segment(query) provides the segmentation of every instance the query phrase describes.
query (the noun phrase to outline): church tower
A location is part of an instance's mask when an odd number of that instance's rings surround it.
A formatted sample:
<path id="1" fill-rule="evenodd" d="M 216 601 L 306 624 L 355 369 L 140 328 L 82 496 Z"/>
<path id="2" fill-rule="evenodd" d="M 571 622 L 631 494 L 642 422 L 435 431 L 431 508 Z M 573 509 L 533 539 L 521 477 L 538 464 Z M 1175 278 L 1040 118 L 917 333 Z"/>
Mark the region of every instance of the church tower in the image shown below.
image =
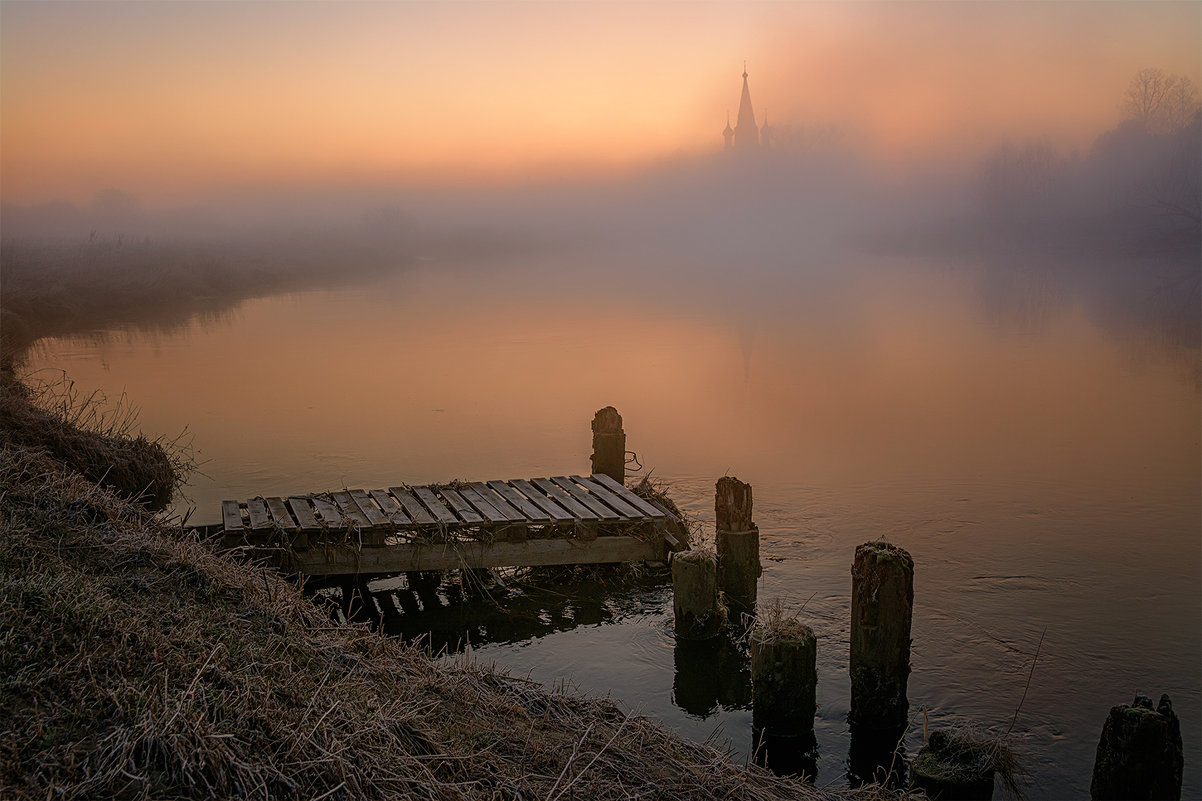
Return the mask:
<path id="1" fill-rule="evenodd" d="M 734 134 L 734 144 L 736 149 L 750 150 L 756 148 L 759 143 L 759 134 L 751 101 L 748 83 L 748 74 L 745 66 L 742 74 L 743 82 L 739 108 Z"/>
<path id="2" fill-rule="evenodd" d="M 723 134 L 725 145 L 724 149 L 728 151 L 732 149 L 733 145 L 733 139 L 735 132 L 730 125 L 729 110 L 727 113 L 727 123 L 725 129 L 723 130 Z"/>

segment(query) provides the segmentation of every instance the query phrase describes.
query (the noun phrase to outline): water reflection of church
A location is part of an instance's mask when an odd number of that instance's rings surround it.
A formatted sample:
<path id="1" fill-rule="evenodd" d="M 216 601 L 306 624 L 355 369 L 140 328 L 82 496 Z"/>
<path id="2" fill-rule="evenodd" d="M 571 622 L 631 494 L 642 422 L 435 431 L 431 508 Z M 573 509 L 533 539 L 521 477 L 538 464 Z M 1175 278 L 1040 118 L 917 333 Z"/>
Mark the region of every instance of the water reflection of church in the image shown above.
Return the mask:
<path id="1" fill-rule="evenodd" d="M 771 148 L 775 140 L 774 131 L 769 125 L 766 111 L 763 125 L 757 127 L 748 84 L 748 74 L 744 65 L 742 88 L 735 128 L 731 128 L 728 110 L 726 127 L 723 131 L 726 151 L 753 152 L 761 148 Z"/>

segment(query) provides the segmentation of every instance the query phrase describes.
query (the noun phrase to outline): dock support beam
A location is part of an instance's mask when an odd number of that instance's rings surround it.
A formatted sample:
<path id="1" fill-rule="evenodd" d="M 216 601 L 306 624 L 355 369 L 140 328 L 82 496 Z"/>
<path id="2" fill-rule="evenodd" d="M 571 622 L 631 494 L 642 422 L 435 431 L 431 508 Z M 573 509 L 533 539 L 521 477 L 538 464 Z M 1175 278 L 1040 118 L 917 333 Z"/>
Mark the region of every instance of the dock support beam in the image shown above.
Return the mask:
<path id="1" fill-rule="evenodd" d="M 852 572 L 852 608 L 850 658 L 851 689 L 850 722 L 853 729 L 862 728 L 882 732 L 893 732 L 905 729 L 908 711 L 907 687 L 910 670 L 911 627 L 913 600 L 913 559 L 904 549 L 883 541 L 865 543 L 856 549 Z"/>
<path id="2" fill-rule="evenodd" d="M 713 553 L 705 550 L 680 551 L 672 555 L 673 607 L 677 639 L 706 640 L 717 635 L 726 619 L 726 614 L 718 600 L 717 563 Z"/>
<path id="3" fill-rule="evenodd" d="M 718 584 L 725 596 L 729 614 L 734 617 L 743 612 L 753 613 L 757 597 L 757 581 L 762 572 L 759 555 L 759 530 L 752 520 L 752 487 L 736 478 L 727 476 L 717 480 L 715 499 L 716 541 L 718 564 Z"/>
<path id="4" fill-rule="evenodd" d="M 624 485 L 626 441 L 625 434 L 622 428 L 622 418 L 614 407 L 608 406 L 597 411 L 592 422 L 593 440 L 593 453 L 591 459 L 591 473 L 608 475 L 620 484 Z"/>

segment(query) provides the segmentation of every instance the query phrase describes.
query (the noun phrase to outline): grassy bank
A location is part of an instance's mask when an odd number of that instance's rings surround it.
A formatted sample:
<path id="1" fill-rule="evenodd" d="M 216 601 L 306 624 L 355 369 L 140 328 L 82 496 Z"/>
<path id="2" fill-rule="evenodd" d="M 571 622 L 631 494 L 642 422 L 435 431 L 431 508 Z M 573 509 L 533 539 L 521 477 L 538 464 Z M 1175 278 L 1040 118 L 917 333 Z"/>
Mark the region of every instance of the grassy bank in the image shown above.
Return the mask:
<path id="1" fill-rule="evenodd" d="M 475 664 L 438 664 L 417 648 L 357 626 L 333 626 L 293 585 L 266 569 L 237 561 L 97 483 L 45 447 L 9 433 L 0 444 L 0 794 L 6 798 L 217 798 L 396 799 L 827 798 L 835 796 L 734 763 L 720 751 L 676 736 L 603 700 L 553 692 Z"/>

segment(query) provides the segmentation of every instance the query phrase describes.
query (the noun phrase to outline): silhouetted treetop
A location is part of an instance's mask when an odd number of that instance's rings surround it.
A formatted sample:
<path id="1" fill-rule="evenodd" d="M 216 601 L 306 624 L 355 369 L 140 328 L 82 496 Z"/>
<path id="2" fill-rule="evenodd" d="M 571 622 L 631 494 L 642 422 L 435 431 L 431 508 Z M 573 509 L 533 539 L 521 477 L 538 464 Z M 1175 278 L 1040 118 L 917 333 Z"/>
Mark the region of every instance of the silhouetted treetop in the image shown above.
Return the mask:
<path id="1" fill-rule="evenodd" d="M 1133 75 L 1119 107 L 1126 118 L 1140 122 L 1149 133 L 1172 134 L 1188 126 L 1199 113 L 1200 105 L 1198 88 L 1186 76 L 1167 73 L 1160 68 L 1146 68 Z"/>

